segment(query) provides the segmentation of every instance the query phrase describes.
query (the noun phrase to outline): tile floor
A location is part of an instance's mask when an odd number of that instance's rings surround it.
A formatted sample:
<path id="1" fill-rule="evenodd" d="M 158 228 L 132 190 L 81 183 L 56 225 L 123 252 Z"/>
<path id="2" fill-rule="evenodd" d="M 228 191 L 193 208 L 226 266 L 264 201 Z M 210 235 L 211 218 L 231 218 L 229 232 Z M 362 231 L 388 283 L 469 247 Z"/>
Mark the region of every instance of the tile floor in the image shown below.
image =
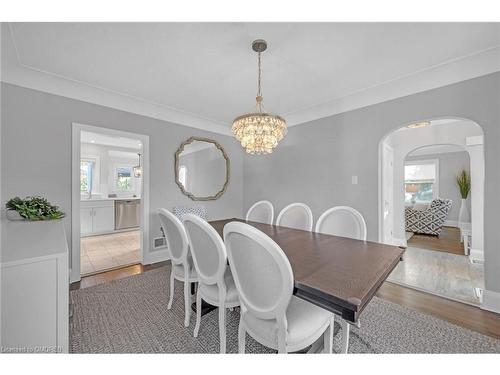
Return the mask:
<path id="1" fill-rule="evenodd" d="M 472 264 L 467 256 L 448 253 L 413 247 L 408 247 L 405 252 L 404 261 L 399 263 L 393 272 L 388 276 L 388 281 L 395 282 L 399 284 L 406 285 L 441 296 L 476 305 L 479 305 L 480 302 L 475 293 L 475 287 L 484 288 L 484 273 L 482 264 Z"/>
<path id="2" fill-rule="evenodd" d="M 87 237 L 81 238 L 81 274 L 86 275 L 127 265 L 134 264 L 139 262 L 140 244 L 140 230 L 129 231 L 111 234 Z"/>

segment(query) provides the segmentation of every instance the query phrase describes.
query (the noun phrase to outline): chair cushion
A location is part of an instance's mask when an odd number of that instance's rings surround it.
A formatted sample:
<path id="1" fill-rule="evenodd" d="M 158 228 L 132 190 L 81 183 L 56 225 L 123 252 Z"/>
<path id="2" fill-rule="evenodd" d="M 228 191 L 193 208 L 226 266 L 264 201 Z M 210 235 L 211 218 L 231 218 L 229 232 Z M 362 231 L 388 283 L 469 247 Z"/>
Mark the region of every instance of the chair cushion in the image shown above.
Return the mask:
<path id="1" fill-rule="evenodd" d="M 287 346 L 289 350 L 294 351 L 294 346 L 303 342 L 311 338 L 317 338 L 323 333 L 325 328 L 329 323 L 332 316 L 331 312 L 296 297 L 292 296 L 291 300 L 286 312 L 286 316 L 288 324 L 287 337 Z M 258 318 L 248 312 L 243 315 L 244 321 L 248 331 L 257 341 L 261 341 L 265 345 L 272 348 L 277 349 L 277 325 L 274 319 L 268 320 Z M 296 351 L 304 348 L 295 348 Z"/>
<path id="2" fill-rule="evenodd" d="M 226 285 L 226 298 L 225 303 L 229 303 L 233 304 L 239 301 L 239 298 L 235 283 L 229 266 L 227 266 L 224 276 L 224 280 Z M 208 285 L 200 283 L 199 288 L 200 293 L 201 291 L 201 296 L 209 302 L 211 301 L 215 302 L 219 300 L 218 287 L 216 284 Z"/>

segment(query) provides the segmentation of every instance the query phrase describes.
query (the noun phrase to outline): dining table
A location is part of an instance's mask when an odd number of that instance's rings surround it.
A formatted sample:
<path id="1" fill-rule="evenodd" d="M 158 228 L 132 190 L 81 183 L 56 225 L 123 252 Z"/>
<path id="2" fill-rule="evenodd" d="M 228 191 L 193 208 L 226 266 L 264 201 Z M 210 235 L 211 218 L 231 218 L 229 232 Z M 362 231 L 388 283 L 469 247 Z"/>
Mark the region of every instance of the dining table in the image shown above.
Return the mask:
<path id="1" fill-rule="evenodd" d="M 244 222 L 258 229 L 267 235 L 278 244 L 288 258 L 293 272 L 294 282 L 294 295 L 332 312 L 340 316 L 347 321 L 356 324 L 363 311 L 372 299 L 377 291 L 402 258 L 406 248 L 391 245 L 284 227 L 233 218 L 209 222 L 222 238 L 224 226 L 231 221 Z"/>

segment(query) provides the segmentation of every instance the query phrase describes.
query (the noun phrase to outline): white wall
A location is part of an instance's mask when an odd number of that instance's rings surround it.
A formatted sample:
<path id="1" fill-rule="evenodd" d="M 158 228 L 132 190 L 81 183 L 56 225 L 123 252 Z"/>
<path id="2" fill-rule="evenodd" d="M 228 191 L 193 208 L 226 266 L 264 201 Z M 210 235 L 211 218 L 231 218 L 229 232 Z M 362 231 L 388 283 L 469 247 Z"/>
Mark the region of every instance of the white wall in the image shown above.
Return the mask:
<path id="1" fill-rule="evenodd" d="M 404 214 L 404 163 L 407 156 L 410 152 L 423 147 L 438 144 L 450 144 L 460 146 L 467 150 L 466 143 L 467 137 L 482 136 L 482 129 L 472 121 L 460 120 L 444 124 L 415 129 L 408 129 L 395 131 L 389 134 L 385 140 L 394 150 L 394 221 L 393 234 L 396 242 L 405 243 Z M 475 178 L 472 182 L 477 192 L 471 200 L 471 210 L 472 222 L 479 222 L 472 228 L 473 248 L 483 251 L 483 233 L 482 218 L 484 214 L 483 205 L 476 201 L 477 197 L 484 194 L 484 169 L 482 174 L 481 171 L 485 161 L 478 156 L 482 153 L 482 145 L 478 145 L 478 153 L 470 154 L 471 176 Z"/>
<path id="2" fill-rule="evenodd" d="M 2 83 L 2 163 L 1 167 L 2 181 L 2 204 L 14 196 L 41 195 L 60 207 L 67 214 L 63 221 L 66 229 L 67 239 L 70 247 L 72 242 L 71 220 L 72 214 L 71 166 L 72 124 L 77 123 L 112 129 L 149 136 L 150 183 L 149 216 L 150 229 L 149 233 L 150 245 L 144 252 L 149 253 L 147 258 L 153 261 L 162 260 L 161 250 L 152 250 L 152 238 L 161 236 L 160 226 L 157 209 L 162 207 L 170 209 L 177 205 L 189 205 L 202 204 L 206 206 L 210 220 L 242 216 L 243 196 L 243 153 L 241 147 L 233 137 L 208 132 L 105 107 L 42 92 Z M 179 145 L 191 136 L 205 137 L 216 140 L 225 150 L 231 161 L 231 178 L 226 192 L 216 201 L 194 202 L 182 193 L 175 182 L 174 167 L 174 155 Z"/>

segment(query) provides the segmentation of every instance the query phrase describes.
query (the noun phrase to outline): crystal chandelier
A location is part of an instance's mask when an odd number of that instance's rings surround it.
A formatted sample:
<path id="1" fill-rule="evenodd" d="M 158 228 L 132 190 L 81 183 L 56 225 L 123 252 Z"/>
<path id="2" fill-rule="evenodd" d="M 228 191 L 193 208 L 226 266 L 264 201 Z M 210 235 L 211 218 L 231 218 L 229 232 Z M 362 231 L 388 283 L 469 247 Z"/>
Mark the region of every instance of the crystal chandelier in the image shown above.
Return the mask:
<path id="1" fill-rule="evenodd" d="M 258 53 L 258 90 L 256 98 L 256 103 L 257 109 L 255 112 L 242 115 L 233 120 L 232 131 L 235 136 L 247 153 L 252 154 L 268 154 L 273 152 L 273 148 L 275 148 L 280 140 L 286 135 L 287 131 L 286 121 L 280 116 L 263 112 L 261 86 L 261 53 L 267 49 L 267 42 L 264 40 L 255 40 L 252 44 L 252 49 Z"/>

